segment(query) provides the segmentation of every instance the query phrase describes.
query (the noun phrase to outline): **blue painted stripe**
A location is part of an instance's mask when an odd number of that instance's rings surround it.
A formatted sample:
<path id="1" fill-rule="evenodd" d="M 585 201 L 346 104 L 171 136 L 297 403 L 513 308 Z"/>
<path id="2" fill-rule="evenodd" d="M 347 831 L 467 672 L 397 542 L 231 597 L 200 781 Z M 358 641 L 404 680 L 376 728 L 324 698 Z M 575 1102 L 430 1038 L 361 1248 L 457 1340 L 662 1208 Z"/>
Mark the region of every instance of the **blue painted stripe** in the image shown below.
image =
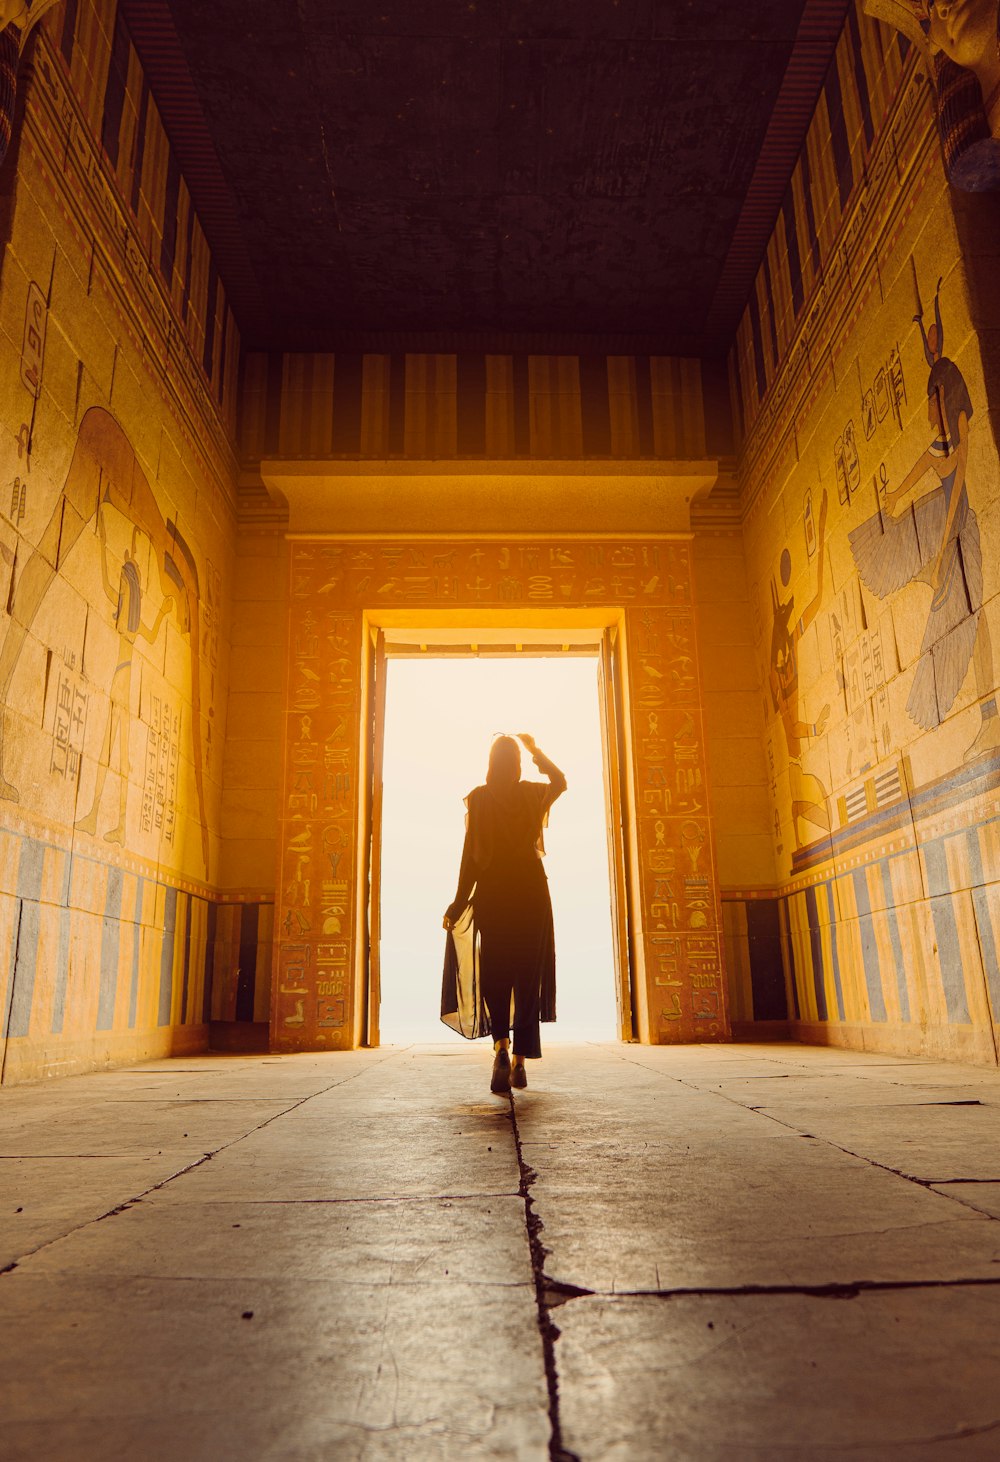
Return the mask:
<path id="1" fill-rule="evenodd" d="M 22 841 L 19 860 L 17 893 L 19 898 L 37 902 L 41 900 L 42 883 L 46 845 L 33 839 L 26 838 Z"/>
<path id="2" fill-rule="evenodd" d="M 96 1030 L 108 1030 L 113 1028 L 120 952 L 121 916 L 123 892 L 123 874 L 121 869 L 109 865 L 107 872 L 107 880 L 102 930 L 100 978 Z"/>
<path id="3" fill-rule="evenodd" d="M 139 876 L 136 882 L 135 909 L 133 927 L 132 957 L 128 1022 L 129 1029 L 134 1029 L 136 1024 L 141 955 L 142 911 L 145 879 Z"/>
<path id="4" fill-rule="evenodd" d="M 207 924 L 204 957 L 202 1017 L 204 1023 L 211 1021 L 212 1004 L 212 988 L 214 968 L 218 905 L 214 902 L 209 902 L 207 906 Z"/>
<path id="5" fill-rule="evenodd" d="M 178 889 L 166 886 L 164 904 L 164 925 L 162 937 L 158 1023 L 161 1027 L 170 1024 L 172 1001 L 173 970 Z"/>
<path id="6" fill-rule="evenodd" d="M 193 899 L 189 896 L 183 896 L 183 916 L 185 926 L 183 964 L 182 989 L 180 1016 L 180 1024 L 187 1023 L 187 1016 L 190 974 Z"/>
<path id="7" fill-rule="evenodd" d="M 42 916 L 41 899 L 46 857 L 60 857 L 60 891 L 52 906 L 52 920 L 58 919 L 52 986 L 51 1034 L 62 1035 L 65 1029 L 73 925 L 72 886 L 76 855 L 33 838 L 19 838 L 17 886 L 9 960 L 5 971 L 0 971 L 0 1038 L 23 1037 L 29 1033 L 32 1016 Z M 113 1029 L 121 959 L 120 939 L 125 871 L 111 865 L 99 863 L 107 877 L 101 939 L 101 954 L 95 1031 Z M 153 887 L 164 891 L 164 921 L 162 934 L 158 1024 L 169 1025 L 173 1001 L 173 971 L 177 937 L 178 889 L 156 883 Z M 192 956 L 204 961 L 205 987 L 203 998 L 207 1019 L 211 1006 L 211 981 L 216 925 L 216 904 L 208 903 L 208 937 L 204 951 L 193 946 L 195 932 L 189 915 L 185 927 L 183 1022 L 189 998 Z M 142 903 L 146 879 L 136 876 L 136 911 L 133 923 L 128 1019 L 129 1029 L 136 1029 L 142 957 Z"/>
<path id="8" fill-rule="evenodd" d="M 823 957 L 815 888 L 810 886 L 805 892 L 805 898 L 812 959 L 812 970 L 818 1018 L 825 1021 L 829 1018 L 823 972 Z"/>
<path id="9" fill-rule="evenodd" d="M 940 838 L 929 841 L 923 845 L 924 865 L 928 897 L 949 896 L 953 892 L 944 839 Z"/>
<path id="10" fill-rule="evenodd" d="M 969 858 L 973 885 L 972 896 L 989 996 L 994 1022 L 1000 1022 L 1000 968 L 990 912 L 988 895 L 985 887 L 981 853 L 977 829 L 969 830 L 968 841 Z"/>
<path id="11" fill-rule="evenodd" d="M 886 1021 L 888 1017 L 885 1004 L 877 942 L 875 935 L 866 875 L 864 869 L 856 869 L 853 874 L 854 893 L 859 919 L 859 929 L 865 977 L 872 1020 Z"/>
<path id="12" fill-rule="evenodd" d="M 69 851 L 65 856 L 62 887 L 60 901 L 61 905 L 56 966 L 53 984 L 53 1006 L 51 1028 L 52 1034 L 60 1034 L 63 1030 L 71 939 L 72 915 L 70 904 L 73 864 L 73 854 Z"/>
<path id="13" fill-rule="evenodd" d="M 19 901 L 15 901 L 13 917 L 13 924 L 9 963 L 6 973 L 3 995 L 3 1004 L 0 1013 L 0 1039 L 6 1038 L 9 1021 L 10 1003 L 13 991 L 17 951 L 17 942 L 21 911 L 21 905 Z"/>
<path id="14" fill-rule="evenodd" d="M 11 1038 L 24 1037 L 29 1032 L 37 963 L 41 905 L 37 902 L 24 900 L 21 905 L 14 963 L 13 987 L 5 1034 Z"/>
<path id="15" fill-rule="evenodd" d="M 56 970 L 54 979 L 51 1030 L 52 1034 L 61 1034 L 63 1029 L 71 942 L 71 911 L 65 907 L 60 914 Z"/>
<path id="16" fill-rule="evenodd" d="M 801 1019 L 800 1001 L 793 939 L 791 935 L 791 928 L 789 912 L 789 899 L 785 898 L 780 901 L 781 932 L 784 946 L 787 951 L 791 981 L 794 1018 L 797 1020 Z"/>
<path id="17" fill-rule="evenodd" d="M 17 892 L 20 903 L 18 924 L 12 959 L 8 998 L 5 1005 L 4 1035 L 11 1038 L 25 1036 L 29 1031 L 35 983 L 40 922 L 40 904 L 46 846 L 35 839 L 24 838 L 21 843 L 19 858 Z"/>
<path id="18" fill-rule="evenodd" d="M 845 1018 L 845 1007 L 839 957 L 837 914 L 834 905 L 834 891 L 832 883 L 826 883 L 825 887 L 830 918 L 829 922 L 831 955 L 836 996 L 839 1017 L 842 1022 Z"/>
<path id="19" fill-rule="evenodd" d="M 887 905 L 885 913 L 894 960 L 901 1020 L 910 1021 L 909 993 L 905 975 L 905 969 L 901 938 L 888 858 L 879 861 Z"/>
<path id="20" fill-rule="evenodd" d="M 969 1023 L 971 1019 L 965 986 L 961 948 L 951 893 L 945 892 L 931 898 L 930 902 L 935 930 L 941 976 L 949 1023 Z M 924 856 L 930 890 L 948 890 L 948 874 L 943 840 L 939 839 L 925 845 Z"/>
<path id="21" fill-rule="evenodd" d="M 952 901 L 948 896 L 932 900 L 931 905 L 938 948 L 938 957 L 949 1022 L 965 1024 L 971 1021 L 965 986 L 959 936 Z"/>

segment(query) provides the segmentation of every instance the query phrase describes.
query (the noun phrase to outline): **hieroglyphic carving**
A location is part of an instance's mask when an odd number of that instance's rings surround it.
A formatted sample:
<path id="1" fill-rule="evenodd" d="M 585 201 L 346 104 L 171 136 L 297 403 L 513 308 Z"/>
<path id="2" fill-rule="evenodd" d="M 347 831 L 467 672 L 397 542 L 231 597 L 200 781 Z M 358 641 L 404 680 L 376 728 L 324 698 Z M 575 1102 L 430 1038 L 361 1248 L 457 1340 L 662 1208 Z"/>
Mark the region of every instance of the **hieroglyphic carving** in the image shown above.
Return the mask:
<path id="1" fill-rule="evenodd" d="M 501 606 L 513 603 L 529 605 L 658 602 L 668 590 L 661 564 L 661 544 L 525 543 L 512 544 L 411 542 L 406 544 L 345 544 L 330 550 L 328 579 L 323 592 L 341 604 L 366 607 L 438 605 Z"/>
<path id="2" fill-rule="evenodd" d="M 379 609 L 617 606 L 625 609 L 633 746 L 633 789 L 641 864 L 640 919 L 653 1041 L 726 1039 L 719 912 L 708 805 L 689 545 L 683 541 L 291 541 L 289 669 L 286 712 L 285 771 L 272 1043 L 276 1049 L 335 1049 L 354 1043 L 356 971 L 360 965 L 356 852 L 365 791 L 358 785 L 365 611 L 377 620 Z"/>
<path id="3" fill-rule="evenodd" d="M 152 695 L 149 700 L 146 749 L 140 823 L 143 832 L 158 831 L 169 845 L 173 843 L 176 825 L 176 796 L 181 714 L 160 696 Z"/>
<path id="4" fill-rule="evenodd" d="M 340 1048 L 351 1044 L 350 993 L 354 951 L 355 858 L 360 722 L 362 615 L 333 603 L 343 550 L 337 545 L 292 544 L 288 695 L 281 861 L 273 1028 L 275 1045 L 283 1049 Z"/>
<path id="5" fill-rule="evenodd" d="M 75 780 L 78 775 L 84 742 L 88 703 L 87 689 L 77 670 L 76 651 L 67 651 L 58 670 L 55 694 L 50 770 L 66 780 Z"/>
<path id="6" fill-rule="evenodd" d="M 204 866 L 208 867 L 208 834 L 201 735 L 200 696 L 199 576 L 194 557 L 174 519 L 162 515 L 157 498 L 121 425 L 104 408 L 90 407 L 82 417 L 64 485 L 34 546 L 26 553 L 8 600 L 9 623 L 0 651 L 0 705 L 6 704 L 24 645 L 58 572 L 57 566 L 94 520 L 101 548 L 101 578 L 119 641 L 117 663 L 113 672 L 90 812 L 75 824 L 79 829 L 96 835 L 113 747 L 117 747 L 119 786 L 117 822 L 103 837 L 124 846 L 128 788 L 129 740 L 134 650 L 137 637 L 153 645 L 168 615 L 190 646 L 189 702 L 191 711 L 193 764 Z M 132 524 L 131 544 L 120 566 L 107 549 L 107 515 Z M 12 752 L 4 742 L 5 724 L 0 716 L 0 800 L 19 802 L 19 787 L 4 773 Z M 143 618 L 143 599 L 148 596 L 152 581 L 159 608 L 147 623 Z M 27 427 L 18 437 L 19 453 L 23 436 L 26 461 L 31 450 Z"/>
<path id="7" fill-rule="evenodd" d="M 625 610 L 636 796 L 643 949 L 653 1038 L 674 1041 L 725 1039 L 728 1034 L 720 942 L 720 914 L 707 801 L 707 782 L 696 641 L 691 591 L 689 550 L 683 545 L 665 545 L 667 590 L 671 607 Z"/>
<path id="8" fill-rule="evenodd" d="M 37 398 L 41 393 L 47 319 L 47 305 L 45 296 L 38 284 L 32 281 L 29 286 L 27 299 L 20 371 L 21 381 L 33 398 Z"/>

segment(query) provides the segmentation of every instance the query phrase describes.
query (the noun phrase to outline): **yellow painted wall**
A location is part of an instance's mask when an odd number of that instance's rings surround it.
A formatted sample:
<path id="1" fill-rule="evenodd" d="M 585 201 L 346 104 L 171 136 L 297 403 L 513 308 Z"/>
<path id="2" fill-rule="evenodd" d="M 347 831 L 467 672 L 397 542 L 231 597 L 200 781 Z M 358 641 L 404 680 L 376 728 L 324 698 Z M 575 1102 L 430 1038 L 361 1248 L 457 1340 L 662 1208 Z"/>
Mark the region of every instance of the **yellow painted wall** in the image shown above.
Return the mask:
<path id="1" fill-rule="evenodd" d="M 755 919 L 761 906 L 773 901 L 776 879 L 772 805 L 768 790 L 760 670 L 757 662 L 742 530 L 737 526 L 713 527 L 701 523 L 693 540 L 694 579 L 708 771 L 707 788 L 714 829 L 723 920 L 725 968 L 730 1019 L 734 1032 L 761 1020 L 782 1020 L 786 1017 L 785 980 L 776 942 L 752 940 L 747 918 Z"/>
<path id="2" fill-rule="evenodd" d="M 734 392 L 744 429 L 740 468 L 751 613 L 763 711 L 783 949 L 801 1035 L 860 1047 L 995 1060 L 1000 997 L 997 951 L 1000 925 L 1000 720 L 996 713 L 1000 616 L 997 544 L 1000 472 L 988 400 L 997 387 L 995 359 L 971 321 L 984 261 L 961 255 L 954 200 L 946 185 L 925 72 L 893 33 L 858 13 L 838 49 L 836 87 L 826 89 L 732 355 Z"/>
<path id="3" fill-rule="evenodd" d="M 246 901 L 245 919 L 258 918 L 255 967 L 252 973 L 252 1019 L 267 1023 L 270 1017 L 273 931 L 284 730 L 288 601 L 288 551 L 281 523 L 243 521 L 236 536 L 233 573 L 232 642 L 221 818 L 221 848 L 219 882 L 225 897 Z M 231 973 L 239 958 L 219 963 L 227 970 L 225 990 L 220 983 L 213 1012 L 216 1020 L 236 1017 L 236 977 Z M 246 950 L 253 950 L 254 938 L 243 939 Z"/>
<path id="4" fill-rule="evenodd" d="M 513 483 L 539 466 L 590 480 L 602 531 L 646 504 L 637 532 L 686 526 L 688 497 L 669 498 L 685 520 L 659 522 L 655 464 L 708 481 L 730 448 L 720 427 L 717 374 L 696 362 L 632 356 L 255 355 L 246 358 L 239 404 L 239 334 L 167 140 L 133 48 L 119 44 L 118 101 L 111 105 L 115 32 L 112 0 L 81 0 L 69 31 L 63 6 L 47 17 L 24 73 L 25 120 L 0 182 L 0 324 L 8 346 L 0 379 L 0 652 L 6 785 L 0 803 L 0 1051 L 5 1081 L 199 1045 L 210 1021 L 267 1020 L 275 930 L 277 838 L 288 655 L 288 553 L 281 512 L 253 482 L 261 459 L 317 478 L 311 511 L 333 492 L 320 532 L 336 533 L 349 499 L 370 515 L 374 500 L 359 463 L 426 477 L 449 532 L 447 469 L 479 460 Z M 725 489 L 697 504 L 691 558 L 712 820 L 733 1026 L 792 1016 L 801 1035 L 868 1047 L 994 1060 L 1000 995 L 1000 717 L 995 716 L 998 506 L 995 219 L 988 199 L 954 199 L 945 184 L 929 86 L 918 59 L 856 0 L 729 359 L 732 403 L 739 434 L 739 501 Z M 954 417 L 945 437 L 928 410 L 939 389 Z M 240 404 L 242 491 L 233 443 Z"/>
<path id="5" fill-rule="evenodd" d="M 72 29 L 58 6 L 42 26 L 20 75 L 25 117 L 3 171 L 0 408 L 0 690 L 3 721 L 0 845 L 0 1050 L 4 1082 L 200 1047 L 205 1043 L 216 966 L 221 990 L 231 963 L 234 911 L 217 906 L 222 850 L 222 772 L 227 709 L 235 465 L 232 446 L 239 339 L 221 288 L 210 287 L 207 253 L 184 186 L 168 187 L 168 146 L 151 103 L 138 147 L 141 71 L 131 49 L 115 128 L 107 114 L 115 6 L 108 0 L 80 0 Z M 178 224 L 173 255 L 162 241 L 170 208 Z"/>

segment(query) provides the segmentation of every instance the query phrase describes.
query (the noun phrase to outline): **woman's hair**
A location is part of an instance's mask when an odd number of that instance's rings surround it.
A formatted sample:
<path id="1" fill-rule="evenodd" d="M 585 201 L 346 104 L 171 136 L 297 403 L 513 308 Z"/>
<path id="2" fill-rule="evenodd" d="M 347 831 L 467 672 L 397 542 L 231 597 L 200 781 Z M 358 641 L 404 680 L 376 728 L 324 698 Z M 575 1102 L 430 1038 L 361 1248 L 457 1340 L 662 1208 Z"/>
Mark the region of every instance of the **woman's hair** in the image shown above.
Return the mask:
<path id="1" fill-rule="evenodd" d="M 486 780 L 487 787 L 500 788 L 519 782 L 521 763 L 519 743 L 510 735 L 498 735 L 491 744 Z"/>

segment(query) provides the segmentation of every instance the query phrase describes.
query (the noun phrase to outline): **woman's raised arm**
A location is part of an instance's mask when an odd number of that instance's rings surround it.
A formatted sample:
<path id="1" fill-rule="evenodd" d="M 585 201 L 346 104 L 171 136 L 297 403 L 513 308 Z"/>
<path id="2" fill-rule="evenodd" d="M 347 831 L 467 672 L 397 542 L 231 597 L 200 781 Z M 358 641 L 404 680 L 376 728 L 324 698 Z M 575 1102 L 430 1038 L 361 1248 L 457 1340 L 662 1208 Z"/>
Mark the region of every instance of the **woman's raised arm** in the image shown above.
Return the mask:
<path id="1" fill-rule="evenodd" d="M 550 781 L 552 789 L 552 801 L 566 790 L 567 782 L 565 775 L 538 747 L 533 737 L 527 733 L 518 733 L 519 738 L 531 756 L 536 767 Z"/>

